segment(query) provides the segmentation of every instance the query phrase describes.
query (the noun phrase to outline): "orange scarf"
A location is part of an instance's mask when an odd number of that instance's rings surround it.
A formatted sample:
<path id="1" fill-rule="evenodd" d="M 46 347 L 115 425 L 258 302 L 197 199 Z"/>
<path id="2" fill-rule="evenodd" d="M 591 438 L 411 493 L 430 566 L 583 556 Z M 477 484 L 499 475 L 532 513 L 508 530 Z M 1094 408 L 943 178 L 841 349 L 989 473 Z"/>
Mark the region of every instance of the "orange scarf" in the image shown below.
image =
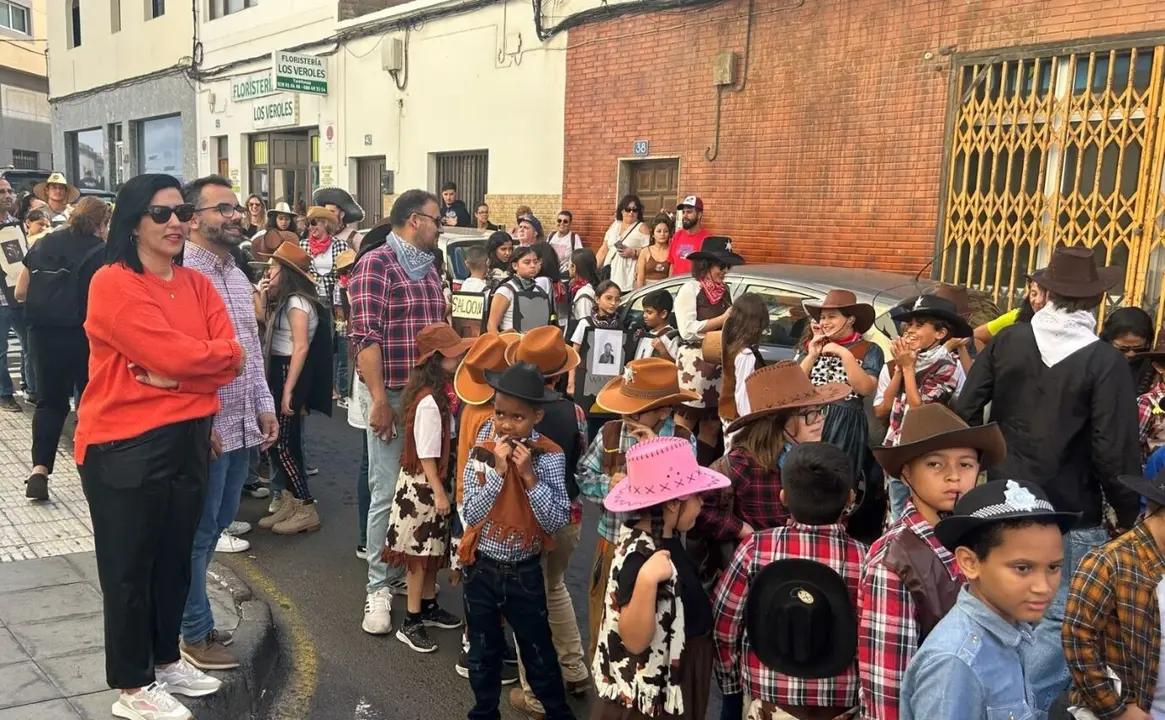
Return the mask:
<path id="1" fill-rule="evenodd" d="M 516 539 L 522 548 L 532 548 L 540 545 L 543 550 L 553 549 L 552 537 L 542 528 L 535 516 L 515 462 L 511 460 L 507 465 L 502 487 L 485 519 L 481 523 L 466 528 L 459 549 L 458 556 L 462 565 L 474 564 L 476 546 L 484 533 L 494 540 Z M 482 460 L 492 465 L 495 441 L 486 441 L 473 446 L 471 461 Z M 528 443 L 533 456 L 548 452 L 562 452 L 561 448 L 544 436 Z M 477 472 L 477 482 L 483 486 L 486 481 L 485 472 Z M 488 522 L 490 528 L 484 529 Z"/>

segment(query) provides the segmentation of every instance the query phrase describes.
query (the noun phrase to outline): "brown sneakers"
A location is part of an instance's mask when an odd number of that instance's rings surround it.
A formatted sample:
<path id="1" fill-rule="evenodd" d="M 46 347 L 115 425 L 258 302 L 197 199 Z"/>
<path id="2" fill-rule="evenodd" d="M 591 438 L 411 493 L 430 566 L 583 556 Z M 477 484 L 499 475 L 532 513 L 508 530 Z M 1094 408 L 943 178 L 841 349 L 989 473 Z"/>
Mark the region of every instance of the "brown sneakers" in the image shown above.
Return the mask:
<path id="1" fill-rule="evenodd" d="M 300 501 L 285 492 L 279 507 L 274 513 L 259 520 L 258 524 L 260 528 L 270 530 L 277 524 L 291 517 L 299 506 Z"/>
<path id="2" fill-rule="evenodd" d="M 317 512 L 315 503 L 306 505 L 296 500 L 296 506 L 293 514 L 275 524 L 271 529 L 275 534 L 291 535 L 303 532 L 313 532 L 320 529 L 321 522 Z"/>
<path id="3" fill-rule="evenodd" d="M 509 695 L 509 702 L 512 707 L 526 717 L 535 720 L 545 720 L 547 714 L 532 709 L 526 700 L 524 691 L 521 687 L 517 687 L 510 690 Z"/>
<path id="4" fill-rule="evenodd" d="M 238 668 L 239 664 L 238 658 L 235 653 L 216 640 L 212 633 L 200 642 L 188 644 L 184 640 L 180 642 L 180 649 L 181 655 L 188 663 L 202 670 L 228 670 Z"/>

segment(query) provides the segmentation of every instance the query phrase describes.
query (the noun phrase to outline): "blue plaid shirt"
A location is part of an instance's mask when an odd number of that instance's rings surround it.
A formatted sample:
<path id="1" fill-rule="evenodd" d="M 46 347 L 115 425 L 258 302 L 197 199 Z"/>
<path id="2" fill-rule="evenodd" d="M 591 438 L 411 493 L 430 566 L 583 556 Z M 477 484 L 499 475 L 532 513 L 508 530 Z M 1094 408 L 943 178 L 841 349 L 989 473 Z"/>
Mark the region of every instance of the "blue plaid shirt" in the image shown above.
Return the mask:
<path id="1" fill-rule="evenodd" d="M 485 520 L 503 486 L 503 477 L 489 467 L 484 468 L 485 483 L 479 485 L 477 475 L 479 470 L 471 460 L 466 466 L 463 476 L 463 520 L 468 527 L 485 522 L 477 547 L 478 552 L 498 562 L 517 562 L 541 554 L 541 544 L 523 548 L 515 538 L 509 537 L 499 540 L 489 536 L 490 521 Z M 534 472 L 538 482 L 526 491 L 534 516 L 547 534 L 553 534 L 569 523 L 571 505 L 565 486 L 565 455 L 561 452 L 541 453 L 533 460 Z M 490 440 L 493 426 L 483 427 L 476 438 L 477 443 Z M 538 432 L 532 431 L 531 439 L 539 439 Z"/>

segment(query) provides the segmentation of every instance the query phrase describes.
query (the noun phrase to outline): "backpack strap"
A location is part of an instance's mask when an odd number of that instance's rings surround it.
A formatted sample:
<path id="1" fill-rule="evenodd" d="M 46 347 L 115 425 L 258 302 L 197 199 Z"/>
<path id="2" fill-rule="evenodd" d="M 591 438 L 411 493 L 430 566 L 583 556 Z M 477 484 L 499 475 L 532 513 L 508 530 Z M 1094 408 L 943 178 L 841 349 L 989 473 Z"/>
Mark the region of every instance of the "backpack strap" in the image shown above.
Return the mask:
<path id="1" fill-rule="evenodd" d="M 766 367 L 766 363 L 761 354 L 758 346 L 754 345 L 749 348 L 753 354 L 755 362 L 754 371 Z"/>

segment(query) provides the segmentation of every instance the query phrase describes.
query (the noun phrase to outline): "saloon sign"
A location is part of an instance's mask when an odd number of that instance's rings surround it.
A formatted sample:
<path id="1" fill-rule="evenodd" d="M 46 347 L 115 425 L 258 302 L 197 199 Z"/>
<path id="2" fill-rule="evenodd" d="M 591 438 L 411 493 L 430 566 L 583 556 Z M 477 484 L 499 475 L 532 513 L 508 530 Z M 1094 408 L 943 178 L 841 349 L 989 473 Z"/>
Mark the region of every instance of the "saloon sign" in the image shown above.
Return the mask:
<path id="1" fill-rule="evenodd" d="M 299 124 L 299 99 L 297 95 L 288 93 L 283 93 L 264 100 L 255 101 L 253 108 L 254 129 L 266 129 L 295 126 Z"/>

